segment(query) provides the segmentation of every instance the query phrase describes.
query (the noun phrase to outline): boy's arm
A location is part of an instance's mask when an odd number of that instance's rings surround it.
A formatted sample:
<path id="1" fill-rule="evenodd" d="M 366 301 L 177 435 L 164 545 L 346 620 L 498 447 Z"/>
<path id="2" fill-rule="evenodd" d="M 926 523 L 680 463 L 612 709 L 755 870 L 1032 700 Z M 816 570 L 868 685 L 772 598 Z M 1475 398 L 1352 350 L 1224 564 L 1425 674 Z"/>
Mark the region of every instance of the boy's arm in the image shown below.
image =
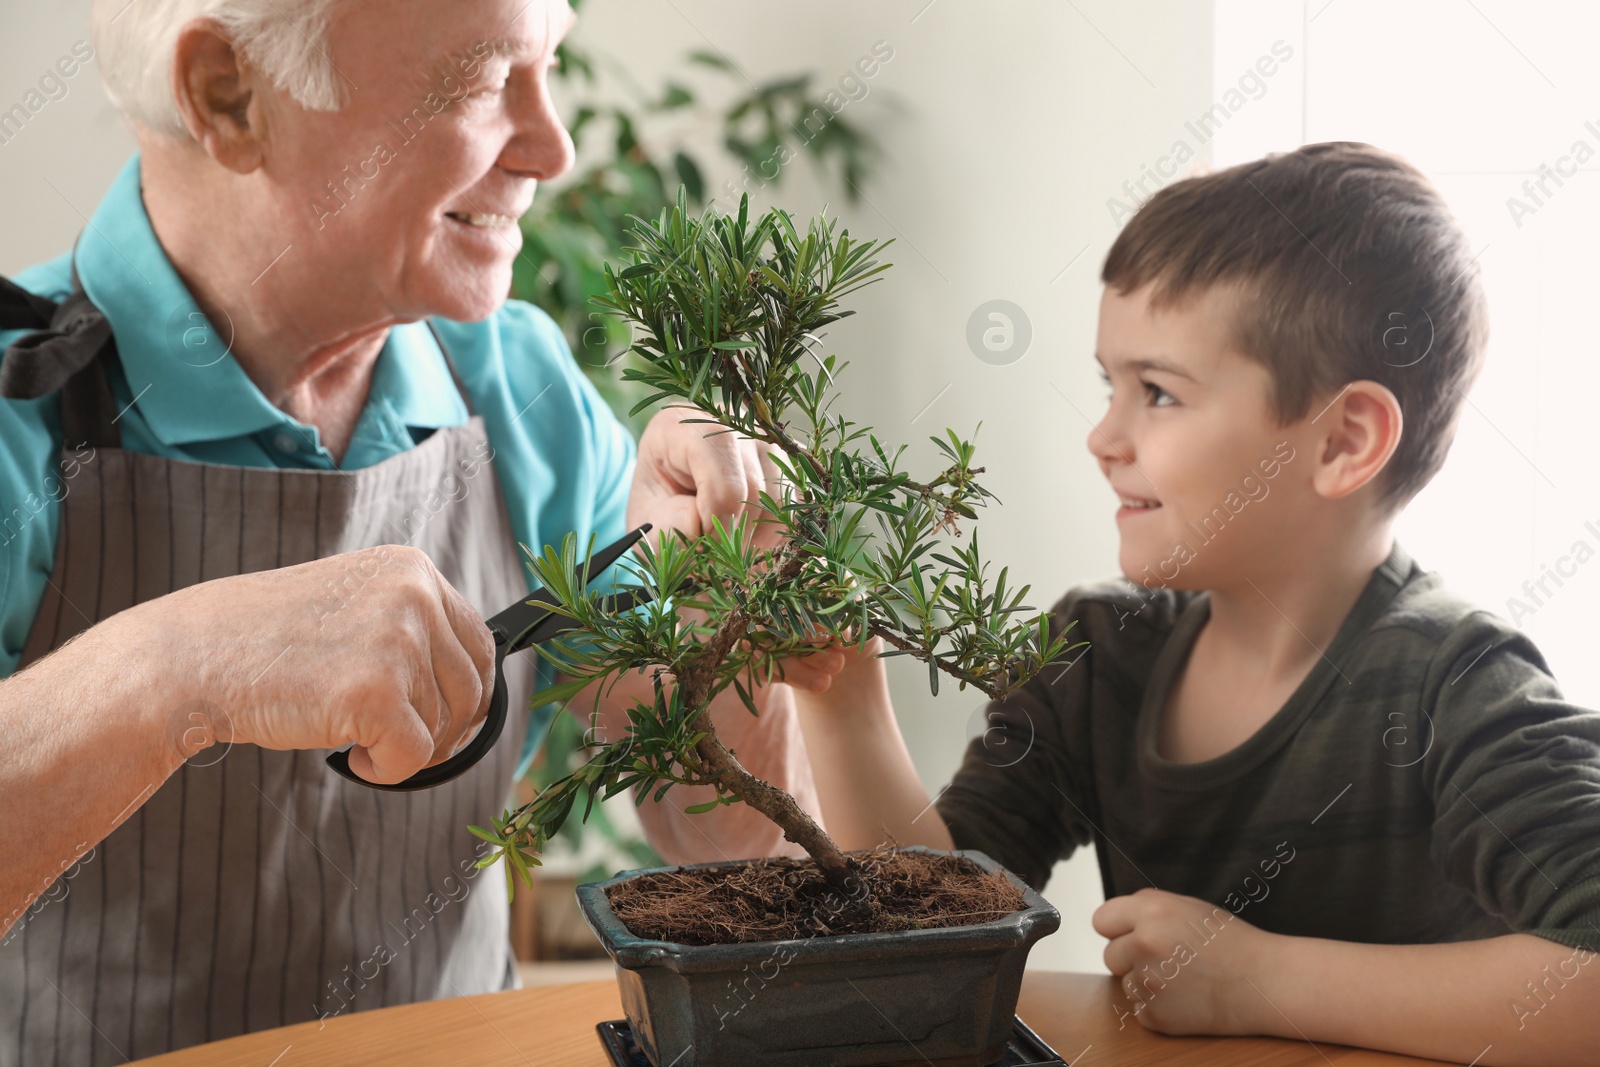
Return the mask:
<path id="1" fill-rule="evenodd" d="M 1202 901 L 1152 889 L 1102 904 L 1095 916 L 1095 928 L 1112 940 L 1106 950 L 1106 965 L 1123 980 L 1124 993 L 1114 1005 L 1124 1026 L 1131 1020 L 1163 1033 L 1260 1034 L 1365 1047 L 1462 1063 L 1548 1067 L 1593 1064 L 1600 1030 L 1600 967 L 1595 954 L 1526 934 L 1436 945 L 1371 945 L 1270 934 Z"/>
<path id="2" fill-rule="evenodd" d="M 1429 728 L 1431 744 L 1418 767 L 1432 801 L 1431 857 L 1448 879 L 1475 896 L 1485 911 L 1502 919 L 1509 929 L 1561 943 L 1600 949 L 1600 713 L 1566 702 L 1538 649 L 1524 633 L 1481 610 L 1459 623 L 1436 655 L 1422 705 L 1432 711 Z"/>
<path id="3" fill-rule="evenodd" d="M 1055 863 L 1092 838 L 1085 806 L 1083 776 L 1075 772 L 1086 756 L 1069 759 L 1070 742 L 1090 700 L 1090 665 L 1087 650 L 1075 650 L 1066 664 L 1051 664 L 1002 701 L 988 701 L 981 709 L 983 731 L 969 742 L 962 762 L 949 784 L 930 802 L 909 756 L 894 716 L 879 641 L 874 639 L 863 652 L 848 651 L 848 664 L 822 698 L 798 693 L 800 720 L 829 831 L 844 848 L 864 848 L 884 843 L 981 850 L 1036 888 L 1045 884 Z M 1074 588 L 1051 608 L 1050 632 L 1053 639 L 1080 622 L 1081 592 Z"/>
<path id="4" fill-rule="evenodd" d="M 895 719 L 883 660 L 876 655 L 884 649 L 882 640 L 874 637 L 861 652 L 852 647 L 845 650 L 845 666 L 824 692 L 795 692 L 805 745 L 828 833 L 843 850 L 863 849 L 886 843 L 948 849 L 954 847 L 945 823 L 931 803 L 915 769 Z"/>
<path id="5" fill-rule="evenodd" d="M 1257 1031 L 1295 1037 L 1294 1020 L 1310 1038 L 1482 1065 L 1557 1067 L 1594 1063 L 1600 1032 L 1600 976 L 1592 954 L 1524 933 L 1485 940 L 1437 945 L 1387 946 L 1280 937 L 1269 953 L 1270 972 L 1281 980 L 1282 1000 L 1264 985 L 1255 1007 Z"/>

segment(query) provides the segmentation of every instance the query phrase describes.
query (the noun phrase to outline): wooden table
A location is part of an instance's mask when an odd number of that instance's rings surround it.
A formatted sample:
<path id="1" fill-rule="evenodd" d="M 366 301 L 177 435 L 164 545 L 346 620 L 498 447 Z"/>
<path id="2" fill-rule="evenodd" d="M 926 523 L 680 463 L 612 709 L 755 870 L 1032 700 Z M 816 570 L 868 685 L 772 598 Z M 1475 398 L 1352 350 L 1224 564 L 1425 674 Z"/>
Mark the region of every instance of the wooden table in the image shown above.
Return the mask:
<path id="1" fill-rule="evenodd" d="M 241 1036 L 140 1061 L 148 1067 L 335 1067 L 470 1064 L 476 1067 L 610 1067 L 593 1028 L 600 1021 L 623 1018 L 615 983 L 608 981 L 543 987 L 380 1009 Z M 1143 1067 L 1147 1065 L 1215 1065 L 1219 1067 L 1376 1067 L 1437 1062 L 1335 1046 L 1265 1038 L 1171 1038 L 1149 1033 L 1131 1020 L 1119 1031 L 1112 1001 L 1118 987 L 1108 976 L 1028 971 L 1017 1013 L 1076 1067 Z"/>

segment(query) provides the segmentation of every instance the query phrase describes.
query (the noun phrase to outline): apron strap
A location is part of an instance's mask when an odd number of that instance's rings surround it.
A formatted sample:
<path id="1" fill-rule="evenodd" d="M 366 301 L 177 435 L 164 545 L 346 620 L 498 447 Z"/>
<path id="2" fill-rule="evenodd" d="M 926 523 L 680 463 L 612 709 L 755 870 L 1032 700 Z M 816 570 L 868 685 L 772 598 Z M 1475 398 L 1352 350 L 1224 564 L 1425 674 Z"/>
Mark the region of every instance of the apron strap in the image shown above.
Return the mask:
<path id="1" fill-rule="evenodd" d="M 30 400 L 60 393 L 63 443 L 70 448 L 84 443 L 97 448 L 120 448 L 120 432 L 114 421 L 120 416 L 106 376 L 106 364 L 117 357 L 111 325 L 82 289 L 74 264 L 71 275 L 71 292 L 59 303 L 29 292 L 8 279 L 0 279 L 0 329 L 33 329 L 8 347 L 0 367 L 0 398 Z"/>
<path id="2" fill-rule="evenodd" d="M 0 373 L 0 396 L 13 399 L 38 399 L 61 390 L 68 380 L 89 365 L 111 341 L 111 326 L 84 292 L 73 268 L 71 292 L 60 304 L 26 293 L 9 280 L 1 327 L 35 329 L 9 346 Z"/>
<path id="3" fill-rule="evenodd" d="M 89 365 L 69 379 L 61 389 L 61 420 L 64 443 L 70 447 L 84 443 L 96 449 L 120 449 L 122 444 L 120 428 L 116 423 L 123 413 L 119 408 L 109 383 L 109 365 L 120 362 L 113 339 L 108 341 Z"/>
<path id="4" fill-rule="evenodd" d="M 0 277 L 0 329 L 8 330 L 21 329 L 39 329 L 49 326 L 58 306 L 56 302 L 18 286 L 8 278 Z"/>

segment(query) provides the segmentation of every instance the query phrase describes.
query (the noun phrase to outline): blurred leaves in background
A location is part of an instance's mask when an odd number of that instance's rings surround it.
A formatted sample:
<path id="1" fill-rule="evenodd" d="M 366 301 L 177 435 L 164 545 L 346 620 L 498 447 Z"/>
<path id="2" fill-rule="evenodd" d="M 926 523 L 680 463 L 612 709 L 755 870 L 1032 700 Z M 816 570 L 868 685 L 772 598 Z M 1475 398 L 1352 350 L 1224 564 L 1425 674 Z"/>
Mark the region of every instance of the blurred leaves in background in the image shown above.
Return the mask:
<path id="1" fill-rule="evenodd" d="M 562 327 L 576 358 L 614 409 L 638 434 L 651 412 L 627 414 L 642 393 L 620 380 L 629 342 L 627 324 L 600 313 L 589 301 L 606 292 L 603 264 L 619 258 L 634 215 L 652 221 L 671 206 L 681 183 L 696 209 L 716 197 L 736 204 L 740 194 L 783 183 L 790 160 L 808 156 L 825 186 L 856 202 L 881 150 L 875 140 L 843 116 L 839 94 L 809 72 L 753 82 L 739 64 L 719 52 L 690 52 L 678 72 L 652 91 L 636 84 L 620 61 L 572 41 L 561 44 L 552 77 L 565 101 L 566 120 L 578 151 L 578 166 L 567 176 L 540 192 L 523 221 L 524 252 L 515 262 L 512 296 L 544 308 Z M 728 83 L 732 101 L 712 106 L 689 85 L 697 72 Z M 691 143 L 720 137 L 719 158 L 698 157 Z M 707 184 L 723 174 L 732 191 Z"/>

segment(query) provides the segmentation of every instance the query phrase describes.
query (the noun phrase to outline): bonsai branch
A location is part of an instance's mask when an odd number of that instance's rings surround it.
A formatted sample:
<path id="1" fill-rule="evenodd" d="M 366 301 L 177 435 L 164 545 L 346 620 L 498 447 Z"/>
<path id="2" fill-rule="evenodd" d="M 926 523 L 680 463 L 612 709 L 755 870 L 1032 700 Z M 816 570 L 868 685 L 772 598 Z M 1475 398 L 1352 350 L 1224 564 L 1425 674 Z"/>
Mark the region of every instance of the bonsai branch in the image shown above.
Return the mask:
<path id="1" fill-rule="evenodd" d="M 960 669 L 933 655 L 932 661 L 944 672 L 957 679 L 973 686 L 993 699 L 1003 700 L 1009 690 L 994 685 L 985 679 Z M 878 623 L 872 623 L 868 628 L 868 632 L 884 639 L 887 643 L 900 650 L 915 653 L 924 652 L 922 647 L 907 640 Z"/>
<path id="2" fill-rule="evenodd" d="M 854 444 L 870 430 L 827 415 L 837 357 L 818 357 L 815 375 L 800 366 L 820 328 L 851 314 L 838 303 L 888 269 L 874 258 L 884 246 L 854 240 L 830 219 L 816 218 L 802 235 L 778 209 L 752 223 L 744 200 L 736 216 L 709 211 L 695 220 L 681 194 L 676 210 L 637 224 L 629 266 L 605 272 L 608 291 L 596 303 L 639 331 L 630 349 L 639 359 L 622 377 L 651 390 L 635 411 L 662 401 L 699 410 L 687 419 L 762 442 L 795 485 L 756 500 L 783 536 L 775 550 L 739 542 L 743 526 L 723 527 L 686 545 L 666 537 L 655 551 L 647 545 L 639 578 L 659 599 L 655 607 L 617 614 L 602 608 L 599 593 L 572 582 L 577 534 L 529 563 L 586 636 L 553 657 L 588 677 L 655 664 L 651 697 L 629 707 L 629 734 L 512 813 L 480 832 L 522 873 L 581 798 L 589 805 L 631 789 L 636 796 L 682 784 L 710 784 L 718 796 L 692 813 L 739 799 L 780 827 L 784 838 L 808 851 L 835 893 L 860 905 L 867 872 L 846 858 L 824 830 L 789 794 L 745 767 L 717 733 L 710 706 L 729 687 L 756 714 L 754 675 L 771 682 L 774 664 L 805 652 L 820 636 L 853 640 L 871 635 L 927 664 L 934 693 L 942 673 L 999 700 L 1067 650 L 1065 635 L 1051 636 L 1043 614 L 1026 624 L 1013 621 L 1028 587 L 1005 596 L 1006 571 L 988 592 L 974 534 L 970 548 L 941 550 L 939 539 L 993 496 L 979 484 L 973 445 L 952 431 L 932 439 L 948 461 L 928 482 L 912 481 L 875 437 L 868 452 Z M 543 700 L 568 699 L 569 681 Z"/>

